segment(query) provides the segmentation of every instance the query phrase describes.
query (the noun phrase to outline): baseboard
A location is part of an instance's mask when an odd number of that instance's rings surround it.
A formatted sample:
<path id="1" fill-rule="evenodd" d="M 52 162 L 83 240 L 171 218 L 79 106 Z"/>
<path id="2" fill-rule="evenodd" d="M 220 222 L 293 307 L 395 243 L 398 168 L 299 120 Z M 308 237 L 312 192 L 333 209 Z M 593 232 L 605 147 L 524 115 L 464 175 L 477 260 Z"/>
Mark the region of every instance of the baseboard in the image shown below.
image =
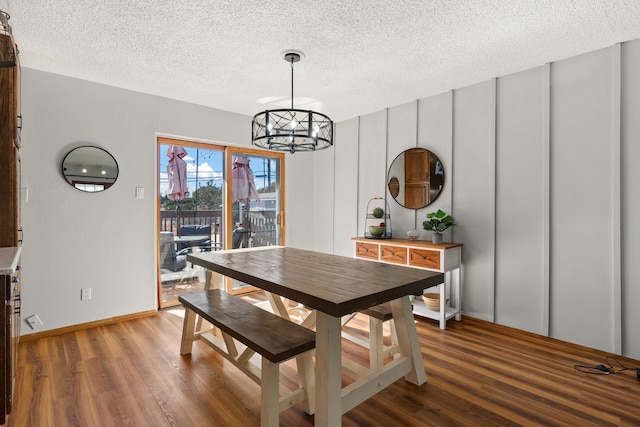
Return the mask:
<path id="1" fill-rule="evenodd" d="M 59 328 L 31 334 L 24 335 L 20 336 L 20 342 L 26 342 L 67 333 L 75 332 L 77 331 L 115 323 L 132 320 L 145 317 L 157 315 L 158 311 L 154 310 L 147 311 L 120 316 L 104 319 L 86 323 Z"/>

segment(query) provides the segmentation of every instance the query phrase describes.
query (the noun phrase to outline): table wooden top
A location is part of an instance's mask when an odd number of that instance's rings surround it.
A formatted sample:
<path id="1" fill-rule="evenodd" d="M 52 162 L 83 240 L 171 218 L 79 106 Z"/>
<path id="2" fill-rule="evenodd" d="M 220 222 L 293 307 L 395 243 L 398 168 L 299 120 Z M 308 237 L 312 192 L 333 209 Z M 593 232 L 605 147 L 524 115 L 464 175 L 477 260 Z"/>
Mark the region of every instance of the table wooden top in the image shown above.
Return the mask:
<path id="1" fill-rule="evenodd" d="M 251 250 L 204 252 L 188 255 L 188 261 L 224 275 L 279 295 L 331 315 L 338 317 L 411 294 L 421 294 L 422 290 L 444 282 L 444 274 L 402 266 L 376 262 L 286 247 L 264 247 Z"/>

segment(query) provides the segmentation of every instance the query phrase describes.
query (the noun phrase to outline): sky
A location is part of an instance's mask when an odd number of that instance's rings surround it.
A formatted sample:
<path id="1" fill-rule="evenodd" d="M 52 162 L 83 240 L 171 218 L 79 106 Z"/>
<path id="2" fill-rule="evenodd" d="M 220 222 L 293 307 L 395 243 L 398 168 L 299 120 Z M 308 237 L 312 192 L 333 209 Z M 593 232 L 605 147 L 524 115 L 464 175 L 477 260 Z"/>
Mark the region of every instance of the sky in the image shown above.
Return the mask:
<path id="1" fill-rule="evenodd" d="M 215 186 L 221 187 L 224 182 L 223 170 L 224 152 L 219 150 L 198 149 L 193 147 L 184 147 L 188 154 L 183 159 L 187 164 L 187 184 L 189 191 L 189 196 L 192 196 L 196 188 L 208 185 L 210 183 Z M 270 183 L 267 175 L 267 163 L 270 161 L 265 158 L 254 156 L 250 156 L 250 166 L 253 172 L 256 186 L 259 191 Z M 167 168 L 169 157 L 166 155 L 169 145 L 160 145 L 160 165 L 159 169 L 160 179 L 160 195 L 166 196 L 168 188 L 168 181 Z M 275 179 L 276 169 L 271 159 L 272 164 L 270 173 L 272 182 Z"/>
<path id="2" fill-rule="evenodd" d="M 191 147 L 184 147 L 188 154 L 183 159 L 187 165 L 187 183 L 190 197 L 194 192 L 197 187 L 205 186 L 209 184 L 219 187 L 223 185 L 223 151 L 199 149 Z M 160 145 L 160 166 L 159 170 L 160 176 L 160 193 L 163 197 L 167 194 L 168 182 L 167 168 L 169 157 L 166 155 L 169 145 Z"/>

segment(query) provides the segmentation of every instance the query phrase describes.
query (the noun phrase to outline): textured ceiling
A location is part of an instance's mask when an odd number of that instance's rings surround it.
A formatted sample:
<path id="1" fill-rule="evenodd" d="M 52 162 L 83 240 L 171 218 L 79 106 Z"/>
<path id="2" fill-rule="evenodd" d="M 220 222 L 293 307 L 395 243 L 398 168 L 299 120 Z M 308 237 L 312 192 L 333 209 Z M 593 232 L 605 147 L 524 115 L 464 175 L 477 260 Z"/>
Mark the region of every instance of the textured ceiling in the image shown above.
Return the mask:
<path id="1" fill-rule="evenodd" d="M 280 54 L 287 49 L 299 49 L 306 55 L 295 67 L 295 107 L 318 110 L 339 121 L 562 59 L 640 37 L 640 0 L 402 0 L 388 1 L 344 0 L 111 0 L 0 0 L 0 9 L 8 12 L 23 66 L 250 115 L 265 109 L 290 106 L 290 68 Z"/>

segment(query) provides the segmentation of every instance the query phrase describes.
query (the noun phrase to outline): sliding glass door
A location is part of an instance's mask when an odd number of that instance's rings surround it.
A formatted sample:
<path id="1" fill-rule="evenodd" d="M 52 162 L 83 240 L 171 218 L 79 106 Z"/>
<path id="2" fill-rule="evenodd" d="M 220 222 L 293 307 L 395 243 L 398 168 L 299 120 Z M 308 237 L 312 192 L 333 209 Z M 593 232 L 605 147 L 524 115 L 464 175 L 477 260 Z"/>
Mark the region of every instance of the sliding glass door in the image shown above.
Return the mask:
<path id="1" fill-rule="evenodd" d="M 284 236 L 283 219 L 284 215 L 283 184 L 284 168 L 283 163 L 284 155 L 280 153 L 274 153 L 256 150 L 234 148 L 227 149 L 227 162 L 232 171 L 228 174 L 227 211 L 231 231 L 227 236 L 227 247 L 234 249 L 278 245 L 284 245 Z M 236 293 L 252 291 L 252 287 L 237 281 L 227 280 L 226 284 L 227 292 Z"/>
<path id="2" fill-rule="evenodd" d="M 226 229 L 224 210 L 225 147 L 164 138 L 158 138 L 158 239 L 159 245 L 158 260 L 159 294 L 160 308 L 178 304 L 178 295 L 204 289 L 206 270 L 187 262 L 187 253 L 223 249 Z"/>
<path id="3" fill-rule="evenodd" d="M 160 308 L 178 304 L 178 295 L 204 289 L 207 271 L 186 261 L 187 253 L 225 250 L 284 244 L 283 209 L 284 154 L 229 147 L 164 138 L 158 138 L 158 287 Z M 238 293 L 254 290 L 242 283 L 226 280 L 225 286 L 229 292 Z"/>

